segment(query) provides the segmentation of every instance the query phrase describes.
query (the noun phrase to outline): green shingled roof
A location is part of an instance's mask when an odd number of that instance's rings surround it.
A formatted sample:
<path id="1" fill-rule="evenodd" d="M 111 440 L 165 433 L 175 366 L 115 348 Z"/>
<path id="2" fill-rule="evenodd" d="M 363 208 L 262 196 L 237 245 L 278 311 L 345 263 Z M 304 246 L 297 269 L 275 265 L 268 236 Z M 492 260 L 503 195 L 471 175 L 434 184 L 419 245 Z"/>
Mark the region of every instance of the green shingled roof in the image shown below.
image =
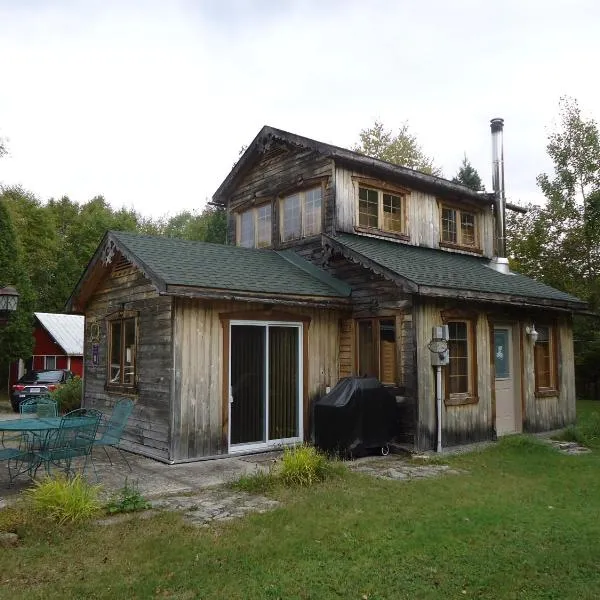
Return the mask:
<path id="1" fill-rule="evenodd" d="M 502 274 L 489 267 L 489 259 L 403 244 L 369 237 L 346 234 L 339 234 L 332 239 L 352 251 L 419 286 L 498 294 L 551 301 L 558 303 L 576 303 L 583 307 L 586 303 L 573 296 L 517 273 Z"/>
<path id="2" fill-rule="evenodd" d="M 251 249 L 163 237 L 142 235 L 126 232 L 111 231 L 108 235 L 115 240 L 126 256 L 142 266 L 149 276 L 159 280 L 163 284 L 266 294 L 282 294 L 299 296 L 348 297 L 351 290 L 347 285 L 322 271 L 299 257 L 286 258 L 286 253 L 263 249 Z"/>

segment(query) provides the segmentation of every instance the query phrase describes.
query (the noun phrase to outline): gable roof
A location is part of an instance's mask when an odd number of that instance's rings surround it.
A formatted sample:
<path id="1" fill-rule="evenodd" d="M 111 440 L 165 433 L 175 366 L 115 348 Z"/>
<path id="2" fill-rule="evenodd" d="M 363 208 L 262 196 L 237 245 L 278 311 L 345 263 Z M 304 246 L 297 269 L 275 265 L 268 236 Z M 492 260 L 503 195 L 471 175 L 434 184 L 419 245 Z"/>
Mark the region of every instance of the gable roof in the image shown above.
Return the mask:
<path id="1" fill-rule="evenodd" d="M 340 234 L 327 238 L 333 245 L 370 267 L 380 268 L 389 275 L 402 278 L 414 293 L 433 296 L 440 295 L 517 304 L 523 304 L 584 310 L 587 304 L 578 298 L 518 273 L 503 274 L 488 266 L 490 261 L 485 258 L 404 244 L 370 237 L 348 234 Z"/>
<path id="2" fill-rule="evenodd" d="M 417 188 L 443 193 L 489 205 L 493 202 L 493 194 L 479 193 L 465 186 L 437 176 L 431 175 L 379 159 L 370 157 L 353 151 L 288 132 L 265 125 L 254 139 L 228 175 L 213 195 L 213 203 L 218 204 L 224 204 L 227 196 L 240 178 L 258 161 L 263 151 L 274 141 L 278 141 L 301 148 L 311 149 L 318 153 L 329 157 L 339 162 L 361 169 L 367 169 L 371 172 L 384 178 L 394 178 L 402 181 Z M 523 210 L 512 205 L 509 207 L 518 210 Z"/>
<path id="3" fill-rule="evenodd" d="M 83 355 L 84 333 L 84 317 L 81 315 L 35 312 L 34 314 L 42 326 L 67 355 Z"/>
<path id="4" fill-rule="evenodd" d="M 327 300 L 346 302 L 352 292 L 350 287 L 291 252 L 249 248 L 116 231 L 108 231 L 87 269 L 87 274 L 100 259 L 102 249 L 111 244 L 128 260 L 142 270 L 161 293 L 178 294 L 184 287 L 187 293 L 193 288 L 212 291 L 216 296 L 230 298 L 235 296 L 287 297 L 291 299 L 309 301 L 315 297 Z M 67 304 L 71 306 L 86 277 L 85 272 Z"/>

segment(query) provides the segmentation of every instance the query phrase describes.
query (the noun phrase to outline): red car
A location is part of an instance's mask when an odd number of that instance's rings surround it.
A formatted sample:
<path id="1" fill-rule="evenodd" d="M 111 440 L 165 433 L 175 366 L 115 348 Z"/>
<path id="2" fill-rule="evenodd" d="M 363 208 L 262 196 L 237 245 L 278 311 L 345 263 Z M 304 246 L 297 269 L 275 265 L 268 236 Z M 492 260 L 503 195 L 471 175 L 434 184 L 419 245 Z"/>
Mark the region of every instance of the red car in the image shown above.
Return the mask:
<path id="1" fill-rule="evenodd" d="M 30 371 L 21 377 L 16 384 L 12 386 L 11 401 L 12 408 L 15 412 L 19 412 L 19 406 L 24 400 L 42 396 L 46 396 L 74 377 L 70 370 L 40 370 L 38 371 Z"/>

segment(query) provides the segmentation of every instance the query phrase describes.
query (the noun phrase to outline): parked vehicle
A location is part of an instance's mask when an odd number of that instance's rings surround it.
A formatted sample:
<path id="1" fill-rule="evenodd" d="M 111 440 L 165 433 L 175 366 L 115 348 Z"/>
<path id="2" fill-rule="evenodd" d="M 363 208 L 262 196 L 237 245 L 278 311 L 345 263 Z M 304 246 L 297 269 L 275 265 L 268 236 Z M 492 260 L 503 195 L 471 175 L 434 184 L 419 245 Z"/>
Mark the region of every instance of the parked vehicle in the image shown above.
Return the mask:
<path id="1" fill-rule="evenodd" d="M 39 370 L 37 371 L 30 371 L 21 377 L 16 384 L 12 386 L 11 401 L 12 408 L 15 412 L 19 412 L 19 407 L 21 403 L 27 399 L 35 398 L 41 396 L 46 396 L 68 381 L 73 378 L 73 373 L 68 370 Z"/>

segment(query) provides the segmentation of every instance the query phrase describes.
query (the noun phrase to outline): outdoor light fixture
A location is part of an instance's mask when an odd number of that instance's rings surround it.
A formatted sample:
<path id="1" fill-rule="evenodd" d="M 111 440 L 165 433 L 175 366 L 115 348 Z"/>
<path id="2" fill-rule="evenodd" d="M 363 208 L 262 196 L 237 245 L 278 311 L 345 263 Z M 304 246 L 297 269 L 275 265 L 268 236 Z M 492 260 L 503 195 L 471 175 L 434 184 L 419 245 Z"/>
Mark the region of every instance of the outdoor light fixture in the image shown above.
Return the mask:
<path id="1" fill-rule="evenodd" d="M 531 326 L 527 326 L 525 329 L 526 334 L 529 336 L 534 345 L 537 341 L 539 335 L 538 331 L 535 329 L 535 325 L 533 323 Z"/>
<path id="2" fill-rule="evenodd" d="M 12 312 L 16 311 L 18 302 L 19 295 L 17 291 L 14 287 L 6 286 L 8 287 L 0 287 L 0 313 L 5 313 Z"/>

